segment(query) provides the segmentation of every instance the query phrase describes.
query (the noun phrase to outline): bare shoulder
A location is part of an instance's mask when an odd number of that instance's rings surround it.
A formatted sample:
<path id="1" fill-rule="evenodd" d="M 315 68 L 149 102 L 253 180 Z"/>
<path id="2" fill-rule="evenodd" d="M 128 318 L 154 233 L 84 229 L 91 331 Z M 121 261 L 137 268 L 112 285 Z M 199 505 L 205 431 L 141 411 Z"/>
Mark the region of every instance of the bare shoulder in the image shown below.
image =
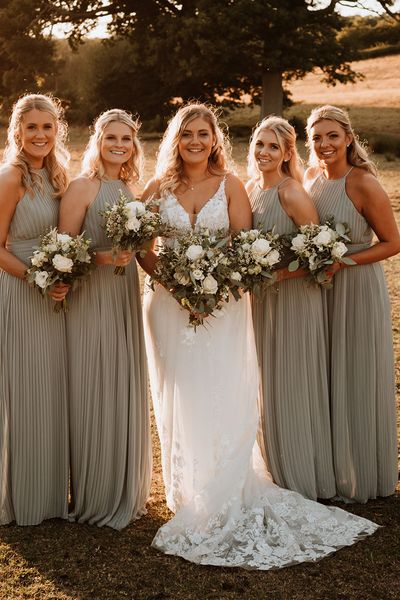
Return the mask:
<path id="1" fill-rule="evenodd" d="M 22 186 L 22 174 L 21 170 L 17 167 L 13 165 L 5 165 L 0 168 L 0 179 L 1 185 L 12 186 Z"/>
<path id="2" fill-rule="evenodd" d="M 239 177 L 234 174 L 230 172 L 226 174 L 225 179 L 225 183 L 227 194 L 234 193 L 238 191 L 245 191 L 245 187 L 243 183 Z"/>
<path id="3" fill-rule="evenodd" d="M 304 180 L 307 181 L 311 181 L 317 177 L 321 172 L 321 168 L 317 166 L 313 166 L 307 168 L 304 174 Z"/>
<path id="4" fill-rule="evenodd" d="M 347 177 L 347 184 L 356 191 L 357 190 L 363 193 L 368 193 L 375 192 L 378 190 L 383 190 L 383 189 L 376 176 L 370 172 L 365 169 L 357 167 L 354 167 L 350 172 Z"/>
<path id="5" fill-rule="evenodd" d="M 68 191 L 77 192 L 86 192 L 93 190 L 98 190 L 100 183 L 97 178 L 91 178 L 84 176 L 79 176 L 71 181 L 68 187 Z"/>
<path id="6" fill-rule="evenodd" d="M 142 201 L 146 201 L 150 199 L 151 198 L 158 198 L 159 196 L 159 192 L 160 180 L 156 178 L 151 178 L 146 184 L 143 192 L 141 198 Z"/>

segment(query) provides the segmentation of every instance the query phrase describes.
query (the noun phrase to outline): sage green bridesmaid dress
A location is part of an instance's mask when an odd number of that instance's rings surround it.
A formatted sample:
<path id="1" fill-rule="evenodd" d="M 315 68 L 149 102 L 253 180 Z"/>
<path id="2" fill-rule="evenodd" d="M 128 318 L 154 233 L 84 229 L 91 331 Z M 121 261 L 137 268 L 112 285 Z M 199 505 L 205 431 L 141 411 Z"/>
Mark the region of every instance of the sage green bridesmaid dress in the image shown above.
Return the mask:
<path id="1" fill-rule="evenodd" d="M 145 505 L 148 497 L 151 477 L 151 449 L 147 387 L 147 376 L 138 275 L 135 259 L 126 269 L 126 276 L 115 275 L 113 265 L 99 266 L 88 281 L 71 294 L 70 309 L 67 315 L 67 334 L 69 365 L 71 464 L 71 479 L 73 506 L 70 518 L 81 523 L 86 522 L 100 526 L 106 525 L 119 530 L 145 513 Z M 92 248 L 96 250 L 111 249 L 101 225 L 104 219 L 98 213 L 108 204 L 112 205 L 117 201 L 120 188 L 128 198 L 132 195 L 122 181 L 102 181 L 97 197 L 87 211 L 82 229 L 92 241 Z"/>
<path id="2" fill-rule="evenodd" d="M 322 292 L 326 305 L 327 324 L 330 334 L 330 394 L 333 450 L 338 496 L 347 501 L 365 502 L 369 499 L 393 494 L 397 483 L 397 453 L 393 346 L 392 339 L 390 303 L 382 265 L 378 263 L 350 267 L 340 271 L 335 275 L 332 289 Z M 346 192 L 346 177 L 330 181 L 322 174 L 308 184 L 309 192 L 319 213 L 321 222 L 332 216 L 339 222 L 347 222 L 351 230 L 351 243 L 348 254 L 367 248 L 372 244 L 373 232 L 367 221 L 356 209 Z"/>
<path id="3" fill-rule="evenodd" d="M 48 297 L 43 297 L 25 281 L 0 270 L 0 515 L 0 525 L 15 521 L 19 525 L 37 525 L 45 519 L 57 517 L 67 518 L 69 453 L 68 437 L 66 343 L 65 320 L 64 314 L 53 312 L 53 301 Z M 37 171 L 41 176 L 43 186 L 36 188 L 33 196 L 26 193 L 18 203 L 10 225 L 6 248 L 27 265 L 42 234 L 57 225 L 59 206 L 45 168 Z"/>
<path id="4" fill-rule="evenodd" d="M 334 497 L 335 491 L 330 426 L 329 403 L 323 305 L 319 287 L 307 285 L 303 277 L 284 281 L 268 288 L 262 298 L 253 297 L 253 318 L 261 381 L 259 393 L 259 405 L 261 420 L 259 444 L 268 468 L 278 486 L 296 491 L 310 499 Z M 278 186 L 264 191 L 257 184 L 250 195 L 253 214 L 253 225 L 268 230 L 274 227 L 277 234 L 288 234 L 298 229 L 283 209 L 280 202 Z"/>

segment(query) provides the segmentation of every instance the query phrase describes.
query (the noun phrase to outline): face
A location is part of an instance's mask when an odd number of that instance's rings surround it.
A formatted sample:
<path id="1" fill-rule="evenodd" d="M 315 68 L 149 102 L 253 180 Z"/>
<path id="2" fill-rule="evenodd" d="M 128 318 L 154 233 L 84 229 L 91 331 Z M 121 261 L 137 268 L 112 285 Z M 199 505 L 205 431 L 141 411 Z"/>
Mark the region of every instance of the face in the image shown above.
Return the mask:
<path id="1" fill-rule="evenodd" d="M 33 168 L 41 168 L 45 157 L 50 153 L 54 146 L 57 132 L 55 119 L 49 112 L 33 109 L 23 114 L 20 127 L 20 134 L 22 147 L 27 158 Z"/>
<path id="2" fill-rule="evenodd" d="M 121 166 L 131 158 L 134 149 L 133 140 L 133 133 L 131 128 L 126 124 L 115 121 L 116 122 L 110 122 L 104 129 L 100 147 L 101 157 L 104 163 L 108 163 L 115 166 L 119 165 Z"/>
<path id="3" fill-rule="evenodd" d="M 178 149 L 181 157 L 184 162 L 195 164 L 199 163 L 203 161 L 207 161 L 211 153 L 215 140 L 210 124 L 205 119 L 198 117 L 187 124 L 182 132 L 178 145 Z"/>
<path id="4" fill-rule="evenodd" d="M 277 171 L 279 172 L 283 161 L 289 157 L 289 153 L 283 153 L 279 145 L 276 134 L 271 130 L 261 130 L 257 136 L 254 149 L 254 156 L 259 170 L 264 173 L 271 173 Z"/>
<path id="5" fill-rule="evenodd" d="M 347 146 L 351 143 L 352 139 L 336 121 L 325 119 L 316 123 L 311 130 L 311 138 L 312 146 L 318 159 L 327 165 L 335 164 L 341 161 L 346 161 Z"/>

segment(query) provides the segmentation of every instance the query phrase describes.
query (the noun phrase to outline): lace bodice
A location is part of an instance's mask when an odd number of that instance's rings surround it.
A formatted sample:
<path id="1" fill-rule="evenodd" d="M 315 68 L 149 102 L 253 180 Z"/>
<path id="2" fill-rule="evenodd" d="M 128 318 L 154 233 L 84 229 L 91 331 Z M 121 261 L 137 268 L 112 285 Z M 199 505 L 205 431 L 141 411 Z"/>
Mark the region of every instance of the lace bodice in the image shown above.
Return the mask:
<path id="1" fill-rule="evenodd" d="M 194 227 L 191 221 L 191 215 L 187 212 L 174 194 L 170 193 L 160 201 L 160 214 L 163 221 L 169 225 L 177 229 L 189 229 L 193 227 L 196 230 L 203 228 L 209 228 L 210 230 L 229 229 L 229 222 L 228 205 L 225 190 L 225 184 L 226 178 L 224 177 L 215 193 L 203 206 L 196 216 Z"/>

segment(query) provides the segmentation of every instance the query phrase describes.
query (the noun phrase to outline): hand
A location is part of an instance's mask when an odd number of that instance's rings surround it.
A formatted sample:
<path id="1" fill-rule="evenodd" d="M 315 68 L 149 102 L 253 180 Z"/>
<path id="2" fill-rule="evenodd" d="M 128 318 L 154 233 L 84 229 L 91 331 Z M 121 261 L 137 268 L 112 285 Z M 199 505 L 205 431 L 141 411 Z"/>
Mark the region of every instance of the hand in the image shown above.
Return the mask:
<path id="1" fill-rule="evenodd" d="M 330 281 L 333 277 L 344 265 L 345 264 L 338 262 L 336 262 L 331 265 L 330 265 L 329 269 L 326 270 L 326 274 Z"/>
<path id="2" fill-rule="evenodd" d="M 120 266 L 125 267 L 131 262 L 132 258 L 134 255 L 134 253 L 130 251 L 121 251 L 113 260 L 113 264 L 116 266 Z"/>
<path id="3" fill-rule="evenodd" d="M 69 291 L 70 287 L 70 285 L 63 283 L 59 282 L 54 285 L 49 291 L 49 295 L 54 301 L 58 302 L 62 302 L 65 298 Z"/>

